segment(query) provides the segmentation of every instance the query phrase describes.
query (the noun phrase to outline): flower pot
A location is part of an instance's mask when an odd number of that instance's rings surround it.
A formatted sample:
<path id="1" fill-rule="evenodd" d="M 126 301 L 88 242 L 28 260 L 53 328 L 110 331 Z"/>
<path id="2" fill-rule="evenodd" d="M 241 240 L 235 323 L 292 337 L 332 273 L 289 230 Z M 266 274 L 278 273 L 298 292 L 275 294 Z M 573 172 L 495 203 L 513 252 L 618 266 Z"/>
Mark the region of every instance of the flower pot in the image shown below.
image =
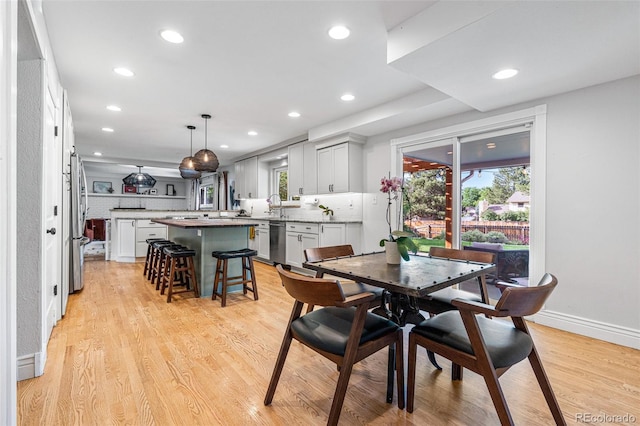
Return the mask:
<path id="1" fill-rule="evenodd" d="M 399 250 L 398 252 L 397 242 L 386 241 L 384 247 L 385 247 L 386 259 L 387 264 L 397 265 L 401 263 L 401 258 Z"/>

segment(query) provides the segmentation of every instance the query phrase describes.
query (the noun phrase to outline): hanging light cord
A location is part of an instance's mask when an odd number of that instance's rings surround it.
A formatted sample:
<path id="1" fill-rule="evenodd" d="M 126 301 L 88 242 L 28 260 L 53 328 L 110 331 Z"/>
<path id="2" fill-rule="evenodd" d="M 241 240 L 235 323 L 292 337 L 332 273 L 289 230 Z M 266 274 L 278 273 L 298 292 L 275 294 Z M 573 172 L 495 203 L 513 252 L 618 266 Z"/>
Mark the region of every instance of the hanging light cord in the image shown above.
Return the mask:
<path id="1" fill-rule="evenodd" d="M 192 125 L 190 128 L 190 156 L 193 157 L 192 147 L 193 131 Z"/>
<path id="2" fill-rule="evenodd" d="M 208 149 L 208 125 L 207 127 L 208 119 L 210 117 L 203 116 L 205 119 L 205 149 Z"/>

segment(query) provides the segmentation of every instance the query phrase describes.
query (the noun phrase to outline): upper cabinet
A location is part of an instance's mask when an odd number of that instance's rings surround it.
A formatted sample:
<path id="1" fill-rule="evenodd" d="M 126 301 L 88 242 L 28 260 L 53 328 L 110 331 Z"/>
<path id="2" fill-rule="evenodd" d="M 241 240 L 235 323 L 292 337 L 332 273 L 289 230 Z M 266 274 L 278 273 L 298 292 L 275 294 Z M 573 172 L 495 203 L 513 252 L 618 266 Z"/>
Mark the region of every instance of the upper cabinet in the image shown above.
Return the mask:
<path id="1" fill-rule="evenodd" d="M 235 164 L 235 199 L 252 199 L 266 197 L 266 194 L 259 193 L 258 178 L 259 173 L 258 168 L 258 157 L 254 156 L 237 162 Z"/>
<path id="2" fill-rule="evenodd" d="M 288 146 L 288 193 L 290 197 L 303 195 L 318 194 L 316 163 L 316 150 L 314 144 L 306 142 L 303 142 Z"/>
<path id="3" fill-rule="evenodd" d="M 364 142 L 364 138 L 349 134 L 345 136 L 335 138 L 331 140 L 316 145 L 317 153 L 317 189 L 319 194 L 350 192 L 362 192 L 362 176 L 363 172 L 362 163 L 362 145 Z"/>

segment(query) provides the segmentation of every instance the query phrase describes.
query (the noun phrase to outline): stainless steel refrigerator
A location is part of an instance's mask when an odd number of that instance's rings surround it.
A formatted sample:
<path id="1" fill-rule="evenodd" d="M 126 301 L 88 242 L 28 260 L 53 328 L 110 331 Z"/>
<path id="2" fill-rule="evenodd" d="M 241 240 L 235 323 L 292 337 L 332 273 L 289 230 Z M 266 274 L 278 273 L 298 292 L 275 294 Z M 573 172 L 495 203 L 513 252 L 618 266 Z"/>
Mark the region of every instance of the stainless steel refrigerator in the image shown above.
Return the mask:
<path id="1" fill-rule="evenodd" d="M 91 240 L 83 235 L 88 208 L 87 182 L 82 159 L 75 153 L 70 156 L 70 222 L 71 239 L 70 250 L 70 274 L 69 293 L 81 290 L 84 284 L 83 279 L 84 258 L 83 254 L 84 246 Z"/>

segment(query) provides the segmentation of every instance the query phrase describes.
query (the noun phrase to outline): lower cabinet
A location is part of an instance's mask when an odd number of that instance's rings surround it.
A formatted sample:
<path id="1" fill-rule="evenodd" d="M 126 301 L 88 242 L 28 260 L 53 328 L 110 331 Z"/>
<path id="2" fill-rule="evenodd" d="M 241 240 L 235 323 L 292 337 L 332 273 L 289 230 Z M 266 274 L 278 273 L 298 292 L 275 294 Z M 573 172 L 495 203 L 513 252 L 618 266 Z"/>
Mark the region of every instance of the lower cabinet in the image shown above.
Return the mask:
<path id="1" fill-rule="evenodd" d="M 152 238 L 160 238 L 167 239 L 167 226 L 162 224 L 155 223 L 148 219 L 138 219 L 136 222 L 136 234 L 135 257 L 145 257 L 147 252 L 148 245 L 145 240 Z"/>
<path id="2" fill-rule="evenodd" d="M 263 259 L 268 260 L 270 259 L 270 237 L 269 224 L 267 220 L 263 222 L 258 222 L 259 224 L 255 231 L 256 235 L 258 256 Z"/>
<path id="3" fill-rule="evenodd" d="M 312 224 L 292 222 L 288 222 L 286 229 L 286 263 L 291 266 L 302 268 L 302 265 L 305 260 L 304 254 L 304 250 L 308 248 L 319 247 L 318 224 Z"/>
<path id="4" fill-rule="evenodd" d="M 347 244 L 346 232 L 346 228 L 345 224 L 323 223 L 320 224 L 319 241 L 319 246 L 323 247 L 341 245 Z"/>
<path id="5" fill-rule="evenodd" d="M 118 258 L 134 258 L 136 253 L 136 221 L 133 219 L 122 219 L 117 221 L 118 233 Z"/>

